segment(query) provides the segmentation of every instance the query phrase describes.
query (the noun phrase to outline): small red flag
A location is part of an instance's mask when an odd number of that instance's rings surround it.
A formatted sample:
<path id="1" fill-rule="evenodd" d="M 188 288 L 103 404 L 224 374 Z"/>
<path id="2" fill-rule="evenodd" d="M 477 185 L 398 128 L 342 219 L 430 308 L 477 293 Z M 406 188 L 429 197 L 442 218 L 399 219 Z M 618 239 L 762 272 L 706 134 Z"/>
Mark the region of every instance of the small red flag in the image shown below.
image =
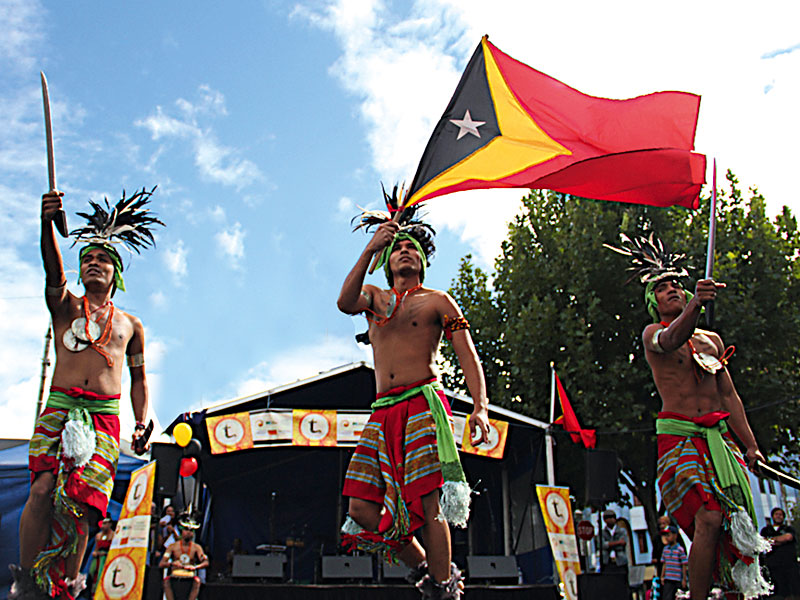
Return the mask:
<path id="1" fill-rule="evenodd" d="M 586 448 L 594 448 L 596 445 L 596 430 L 590 429 L 582 429 L 574 412 L 561 382 L 557 375 L 554 372 L 559 399 L 563 414 L 555 420 L 553 424 L 561 424 L 570 435 L 574 443 L 578 443 L 582 442 Z"/>
<path id="2" fill-rule="evenodd" d="M 677 205 L 697 209 L 705 172 L 705 156 L 692 152 L 700 100 L 698 95 L 674 91 L 654 93 L 623 101 L 589 96 L 504 54 L 484 37 L 473 55 L 448 106 L 430 138 L 409 191 L 408 205 L 457 191 L 484 188 L 525 188 L 548 189 L 587 198 L 660 206 Z"/>

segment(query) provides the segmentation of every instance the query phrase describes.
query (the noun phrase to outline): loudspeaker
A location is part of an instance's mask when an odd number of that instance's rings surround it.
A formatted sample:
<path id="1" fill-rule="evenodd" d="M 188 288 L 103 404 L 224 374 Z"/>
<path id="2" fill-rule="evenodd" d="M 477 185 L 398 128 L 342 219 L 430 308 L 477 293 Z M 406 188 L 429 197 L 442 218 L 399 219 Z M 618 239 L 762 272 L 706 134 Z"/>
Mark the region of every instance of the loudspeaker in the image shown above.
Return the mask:
<path id="1" fill-rule="evenodd" d="M 616 451 L 600 450 L 588 450 L 586 454 L 586 488 L 587 504 L 596 503 L 606 503 L 618 500 L 619 495 L 618 484 L 619 469 Z"/>
<path id="2" fill-rule="evenodd" d="M 232 574 L 232 578 L 278 578 L 282 579 L 284 575 L 284 565 L 287 561 L 286 556 L 281 554 L 273 554 L 269 555 L 234 555 L 233 559 Z"/>
<path id="3" fill-rule="evenodd" d="M 158 442 L 153 442 L 151 450 L 151 458 L 156 461 L 156 470 L 155 493 L 162 496 L 173 497 L 177 492 L 177 486 L 179 474 L 180 461 L 183 455 L 183 448 L 176 445 Z"/>
<path id="4" fill-rule="evenodd" d="M 579 600 L 628 600 L 630 593 L 626 573 L 583 573 L 578 576 Z"/>
<path id="5" fill-rule="evenodd" d="M 404 579 L 410 573 L 410 569 L 405 564 L 399 563 L 396 564 L 382 561 L 382 570 L 384 579 Z"/>
<path id="6" fill-rule="evenodd" d="M 322 556 L 322 579 L 372 579 L 373 575 L 372 556 Z"/>
<path id="7" fill-rule="evenodd" d="M 477 579 L 506 580 L 512 579 L 515 584 L 519 575 L 516 557 L 500 555 L 494 556 L 467 556 L 467 568 L 470 581 Z"/>
<path id="8" fill-rule="evenodd" d="M 142 600 L 162 600 L 164 595 L 162 585 L 163 578 L 162 576 L 161 569 L 147 566 L 145 569 L 145 581 L 143 591 Z"/>

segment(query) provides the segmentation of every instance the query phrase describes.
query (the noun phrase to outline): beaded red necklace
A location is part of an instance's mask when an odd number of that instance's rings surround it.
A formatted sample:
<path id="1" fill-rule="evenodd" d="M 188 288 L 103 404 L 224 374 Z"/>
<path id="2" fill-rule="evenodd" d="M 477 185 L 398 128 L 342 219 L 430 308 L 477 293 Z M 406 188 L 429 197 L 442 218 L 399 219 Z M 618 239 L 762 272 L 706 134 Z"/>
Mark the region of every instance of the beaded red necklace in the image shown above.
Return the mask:
<path id="1" fill-rule="evenodd" d="M 366 316 L 367 320 L 379 327 L 386 325 L 390 321 L 399 313 L 402 304 L 405 298 L 410 294 L 423 287 L 421 281 L 419 284 L 407 290 L 401 294 L 393 287 L 389 290 L 393 293 L 394 304 L 391 313 L 385 316 L 380 315 L 368 308 L 366 310 L 375 317 L 371 317 L 368 313 Z"/>
<path id="2" fill-rule="evenodd" d="M 112 367 L 114 363 L 113 359 L 109 353 L 101 347 L 106 345 L 110 339 L 111 335 L 114 310 L 113 304 L 110 300 L 105 304 L 89 312 L 89 303 L 87 298 L 83 295 L 83 306 L 85 319 L 84 332 L 91 347 L 105 358 L 108 366 Z M 97 340 L 93 340 L 89 332 L 89 323 L 91 315 L 106 306 L 108 307 L 104 315 L 97 319 L 107 318 L 106 323 L 100 336 Z"/>

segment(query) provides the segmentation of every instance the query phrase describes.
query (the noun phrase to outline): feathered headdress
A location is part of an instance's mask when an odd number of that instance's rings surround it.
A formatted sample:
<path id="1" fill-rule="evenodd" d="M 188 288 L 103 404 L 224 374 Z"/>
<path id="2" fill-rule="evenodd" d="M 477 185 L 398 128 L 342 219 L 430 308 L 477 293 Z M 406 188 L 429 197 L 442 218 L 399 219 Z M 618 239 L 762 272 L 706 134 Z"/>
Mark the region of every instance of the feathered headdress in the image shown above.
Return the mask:
<path id="1" fill-rule="evenodd" d="M 145 208 L 157 186 L 148 192 L 145 187 L 126 198 L 124 189 L 122 197 L 113 208 L 109 205 L 108 198 L 104 198 L 105 208 L 97 202 L 89 201 L 94 213 L 76 213 L 87 221 L 87 225 L 69 232 L 75 239 L 73 246 L 80 242 L 103 245 L 107 244 L 122 243 L 131 251 L 139 253 L 141 249 L 156 245 L 151 229 L 153 225 L 165 225 L 151 213 L 149 208 Z"/>
<path id="2" fill-rule="evenodd" d="M 435 251 L 434 237 L 436 233 L 433 227 L 421 219 L 419 214 L 420 204 L 415 204 L 411 206 L 403 207 L 401 202 L 405 200 L 406 190 L 395 184 L 391 195 L 387 193 L 382 183 L 382 191 L 388 212 L 364 210 L 361 214 L 351 219 L 351 224 L 358 221 L 353 231 L 363 228 L 368 233 L 381 224 L 394 219 L 400 226 L 400 231 L 413 236 L 420 244 L 429 262 Z M 399 217 L 394 216 L 399 210 Z"/>
<path id="3" fill-rule="evenodd" d="M 114 283 L 117 288 L 125 292 L 124 281 L 122 277 L 123 266 L 122 259 L 114 244 L 122 244 L 131 252 L 141 253 L 141 249 L 156 245 L 151 229 L 155 225 L 165 226 L 146 206 L 157 187 L 155 186 L 149 192 L 144 187 L 128 198 L 123 190 L 122 197 L 113 208 L 109 205 L 108 198 L 104 198 L 105 208 L 99 203 L 89 200 L 90 206 L 94 209 L 93 213 L 76 213 L 87 221 L 86 226 L 71 230 L 70 235 L 74 237 L 73 246 L 80 242 L 87 244 L 79 253 L 81 259 L 91 248 L 99 247 L 109 254 L 115 267 Z"/>
<path id="4" fill-rule="evenodd" d="M 686 258 L 686 254 L 675 254 L 669 251 L 661 240 L 651 232 L 649 236 L 638 236 L 633 239 L 624 234 L 620 234 L 623 246 L 619 248 L 607 244 L 603 246 L 620 254 L 630 257 L 632 264 L 627 270 L 634 273 L 626 280 L 626 284 L 638 277 L 645 286 L 644 300 L 648 312 L 656 323 L 660 320 L 657 308 L 657 302 L 654 289 L 658 282 L 668 278 L 679 280 L 689 275 L 687 269 L 681 264 Z M 687 300 L 691 299 L 692 294 L 689 290 L 684 290 Z"/>
<path id="5" fill-rule="evenodd" d="M 200 528 L 200 524 L 191 512 L 188 511 L 181 514 L 178 519 L 179 524 L 181 528 L 195 530 Z"/>
<path id="6" fill-rule="evenodd" d="M 604 243 L 603 246 L 622 255 L 630 257 L 632 264 L 627 270 L 634 273 L 626 280 L 626 284 L 638 277 L 642 283 L 647 284 L 669 277 L 681 278 L 689 276 L 687 269 L 681 264 L 686 258 L 686 254 L 676 254 L 669 251 L 661 240 L 651 232 L 648 237 L 642 236 L 631 238 L 624 234 L 620 234 L 623 246 L 619 248 Z"/>

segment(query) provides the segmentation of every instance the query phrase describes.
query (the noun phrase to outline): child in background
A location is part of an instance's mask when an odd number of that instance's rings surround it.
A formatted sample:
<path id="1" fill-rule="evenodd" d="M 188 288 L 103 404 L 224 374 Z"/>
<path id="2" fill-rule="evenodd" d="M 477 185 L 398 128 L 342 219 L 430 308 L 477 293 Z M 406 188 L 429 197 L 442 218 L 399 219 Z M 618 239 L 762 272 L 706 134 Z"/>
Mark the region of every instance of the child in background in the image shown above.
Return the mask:
<path id="1" fill-rule="evenodd" d="M 662 583 L 660 596 L 661 600 L 674 600 L 678 589 L 687 588 L 687 571 L 688 559 L 685 551 L 678 543 L 678 528 L 671 525 L 661 532 L 666 541 L 662 554 L 661 584 Z"/>

